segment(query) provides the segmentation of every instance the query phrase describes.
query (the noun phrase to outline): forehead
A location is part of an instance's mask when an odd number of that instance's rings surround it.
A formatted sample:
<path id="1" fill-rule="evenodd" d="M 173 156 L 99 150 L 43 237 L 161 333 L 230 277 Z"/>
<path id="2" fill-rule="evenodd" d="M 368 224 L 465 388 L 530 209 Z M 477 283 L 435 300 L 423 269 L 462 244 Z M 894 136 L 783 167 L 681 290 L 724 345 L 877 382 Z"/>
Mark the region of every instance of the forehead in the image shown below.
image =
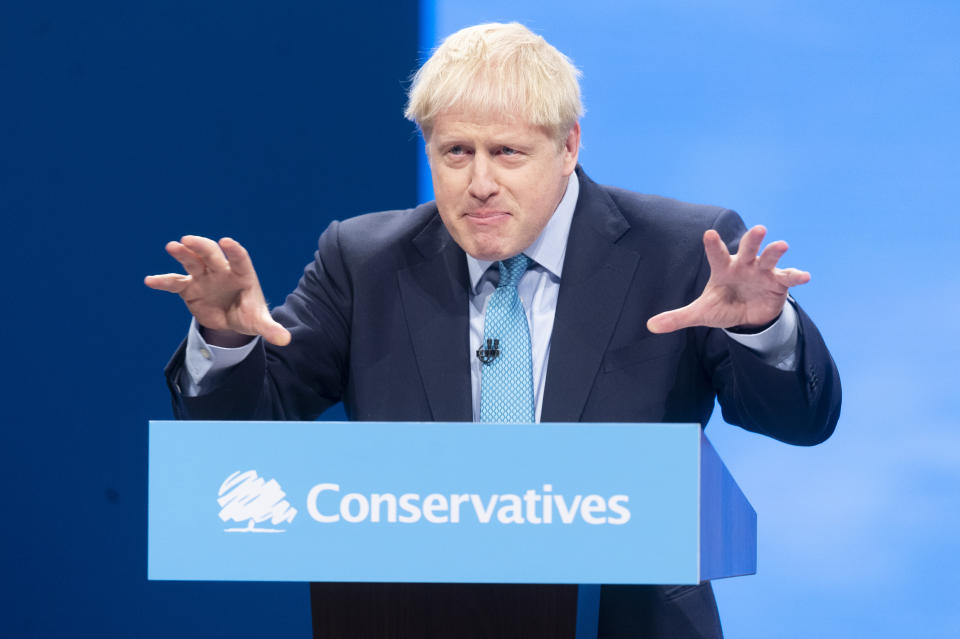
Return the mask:
<path id="1" fill-rule="evenodd" d="M 533 125 L 521 119 L 498 113 L 481 113 L 472 111 L 448 110 L 440 113 L 434 118 L 429 135 L 430 142 L 455 140 L 468 141 L 490 141 L 507 139 L 522 140 L 532 144 L 542 141 L 549 142 L 549 136 L 543 127 Z"/>

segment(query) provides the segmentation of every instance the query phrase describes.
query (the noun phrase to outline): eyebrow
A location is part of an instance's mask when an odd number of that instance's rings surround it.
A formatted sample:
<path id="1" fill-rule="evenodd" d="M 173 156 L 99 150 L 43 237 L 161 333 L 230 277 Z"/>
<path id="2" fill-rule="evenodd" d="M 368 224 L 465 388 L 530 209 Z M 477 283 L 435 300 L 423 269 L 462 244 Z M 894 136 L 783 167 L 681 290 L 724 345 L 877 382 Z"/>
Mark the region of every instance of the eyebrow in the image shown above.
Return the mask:
<path id="1" fill-rule="evenodd" d="M 489 144 L 483 146 L 494 147 L 508 147 L 519 151 L 530 152 L 536 144 L 520 140 L 508 141 L 502 138 L 492 140 Z M 442 149 L 457 146 L 465 146 L 472 147 L 476 146 L 474 141 L 463 138 L 452 136 L 445 138 L 441 136 L 436 136 L 433 140 L 437 147 Z"/>

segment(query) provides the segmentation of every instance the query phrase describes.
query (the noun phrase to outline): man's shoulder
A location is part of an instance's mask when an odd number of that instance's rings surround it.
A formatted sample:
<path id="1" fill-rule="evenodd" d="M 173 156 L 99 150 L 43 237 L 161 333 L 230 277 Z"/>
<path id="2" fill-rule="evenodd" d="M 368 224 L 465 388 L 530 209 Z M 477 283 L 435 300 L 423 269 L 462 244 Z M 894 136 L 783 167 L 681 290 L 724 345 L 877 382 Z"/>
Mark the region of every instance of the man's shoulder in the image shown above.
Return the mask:
<path id="1" fill-rule="evenodd" d="M 444 231 L 435 204 L 431 201 L 413 208 L 382 211 L 364 214 L 331 223 L 321 238 L 321 246 L 326 239 L 333 240 L 341 251 L 350 255 L 380 254 L 394 250 L 405 251 L 413 247 L 418 238 L 425 235 L 438 234 L 443 235 Z"/>
<path id="2" fill-rule="evenodd" d="M 320 237 L 317 257 L 322 260 L 338 259 L 349 269 L 372 269 L 377 272 L 405 267 L 420 261 L 452 240 L 440 220 L 435 203 L 430 202 L 413 208 L 374 212 L 332 222 Z"/>
<path id="3" fill-rule="evenodd" d="M 642 193 L 615 186 L 597 184 L 584 174 L 581 183 L 582 192 L 590 201 L 589 208 L 596 212 L 600 209 L 611 208 L 616 212 L 609 214 L 626 222 L 626 231 L 620 239 L 621 244 L 641 243 L 648 246 L 651 242 L 678 248 L 689 245 L 699 251 L 703 232 L 711 228 L 717 229 L 723 235 L 739 235 L 742 222 L 736 213 L 722 206 L 693 203 L 665 196 Z"/>
<path id="4" fill-rule="evenodd" d="M 413 208 L 382 211 L 363 214 L 337 222 L 338 232 L 342 239 L 367 245 L 374 245 L 382 248 L 391 244 L 408 243 L 439 220 L 436 206 L 432 201 Z"/>
<path id="5" fill-rule="evenodd" d="M 669 197 L 637 192 L 614 186 L 598 185 L 611 199 L 628 220 L 667 226 L 709 225 L 729 210 L 721 206 L 693 203 Z"/>
<path id="6" fill-rule="evenodd" d="M 660 252 L 672 258 L 679 256 L 699 257 L 702 252 L 703 233 L 708 229 L 715 229 L 730 243 L 742 234 L 743 223 L 739 216 L 729 209 L 719 206 L 693 203 L 663 196 L 642 193 L 614 186 L 598 184 L 582 173 L 581 180 L 581 195 L 584 199 L 580 227 L 591 226 L 598 229 L 615 229 L 612 234 L 619 246 L 647 255 Z"/>

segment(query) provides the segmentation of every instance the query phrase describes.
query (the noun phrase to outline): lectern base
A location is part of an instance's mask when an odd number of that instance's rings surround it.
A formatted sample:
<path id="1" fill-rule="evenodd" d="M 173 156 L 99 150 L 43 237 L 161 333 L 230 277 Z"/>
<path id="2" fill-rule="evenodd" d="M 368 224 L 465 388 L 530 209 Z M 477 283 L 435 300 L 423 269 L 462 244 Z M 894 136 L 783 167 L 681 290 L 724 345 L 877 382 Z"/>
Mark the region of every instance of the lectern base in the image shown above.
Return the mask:
<path id="1" fill-rule="evenodd" d="M 314 639 L 575 639 L 578 587 L 569 585 L 349 583 L 311 583 L 311 596 Z M 707 582 L 697 586 L 605 586 L 601 606 L 600 636 L 609 639 L 722 639 L 722 630 L 711 585 Z"/>
<path id="2" fill-rule="evenodd" d="M 541 638 L 574 639 L 576 630 L 577 585 L 485 584 L 327 583 L 311 583 L 311 593 L 314 639 L 440 639 L 536 639 Z"/>

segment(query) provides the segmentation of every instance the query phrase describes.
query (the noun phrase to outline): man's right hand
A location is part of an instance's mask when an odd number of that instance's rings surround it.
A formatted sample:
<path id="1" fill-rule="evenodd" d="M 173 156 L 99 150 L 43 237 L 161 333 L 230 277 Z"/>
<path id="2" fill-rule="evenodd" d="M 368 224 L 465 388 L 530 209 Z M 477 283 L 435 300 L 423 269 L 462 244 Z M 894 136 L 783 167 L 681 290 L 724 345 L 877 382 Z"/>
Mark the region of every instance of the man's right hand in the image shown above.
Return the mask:
<path id="1" fill-rule="evenodd" d="M 147 287 L 179 294 L 200 326 L 206 329 L 204 336 L 207 342 L 217 346 L 236 347 L 250 340 L 240 336 L 261 336 L 272 344 L 282 347 L 290 343 L 290 333 L 270 316 L 257 276 L 247 252 L 242 245 L 230 238 L 223 238 L 218 243 L 207 238 L 196 236 L 184 236 L 180 242 L 172 241 L 166 245 L 166 251 L 184 267 L 186 275 L 174 273 L 147 276 L 144 281 Z"/>

